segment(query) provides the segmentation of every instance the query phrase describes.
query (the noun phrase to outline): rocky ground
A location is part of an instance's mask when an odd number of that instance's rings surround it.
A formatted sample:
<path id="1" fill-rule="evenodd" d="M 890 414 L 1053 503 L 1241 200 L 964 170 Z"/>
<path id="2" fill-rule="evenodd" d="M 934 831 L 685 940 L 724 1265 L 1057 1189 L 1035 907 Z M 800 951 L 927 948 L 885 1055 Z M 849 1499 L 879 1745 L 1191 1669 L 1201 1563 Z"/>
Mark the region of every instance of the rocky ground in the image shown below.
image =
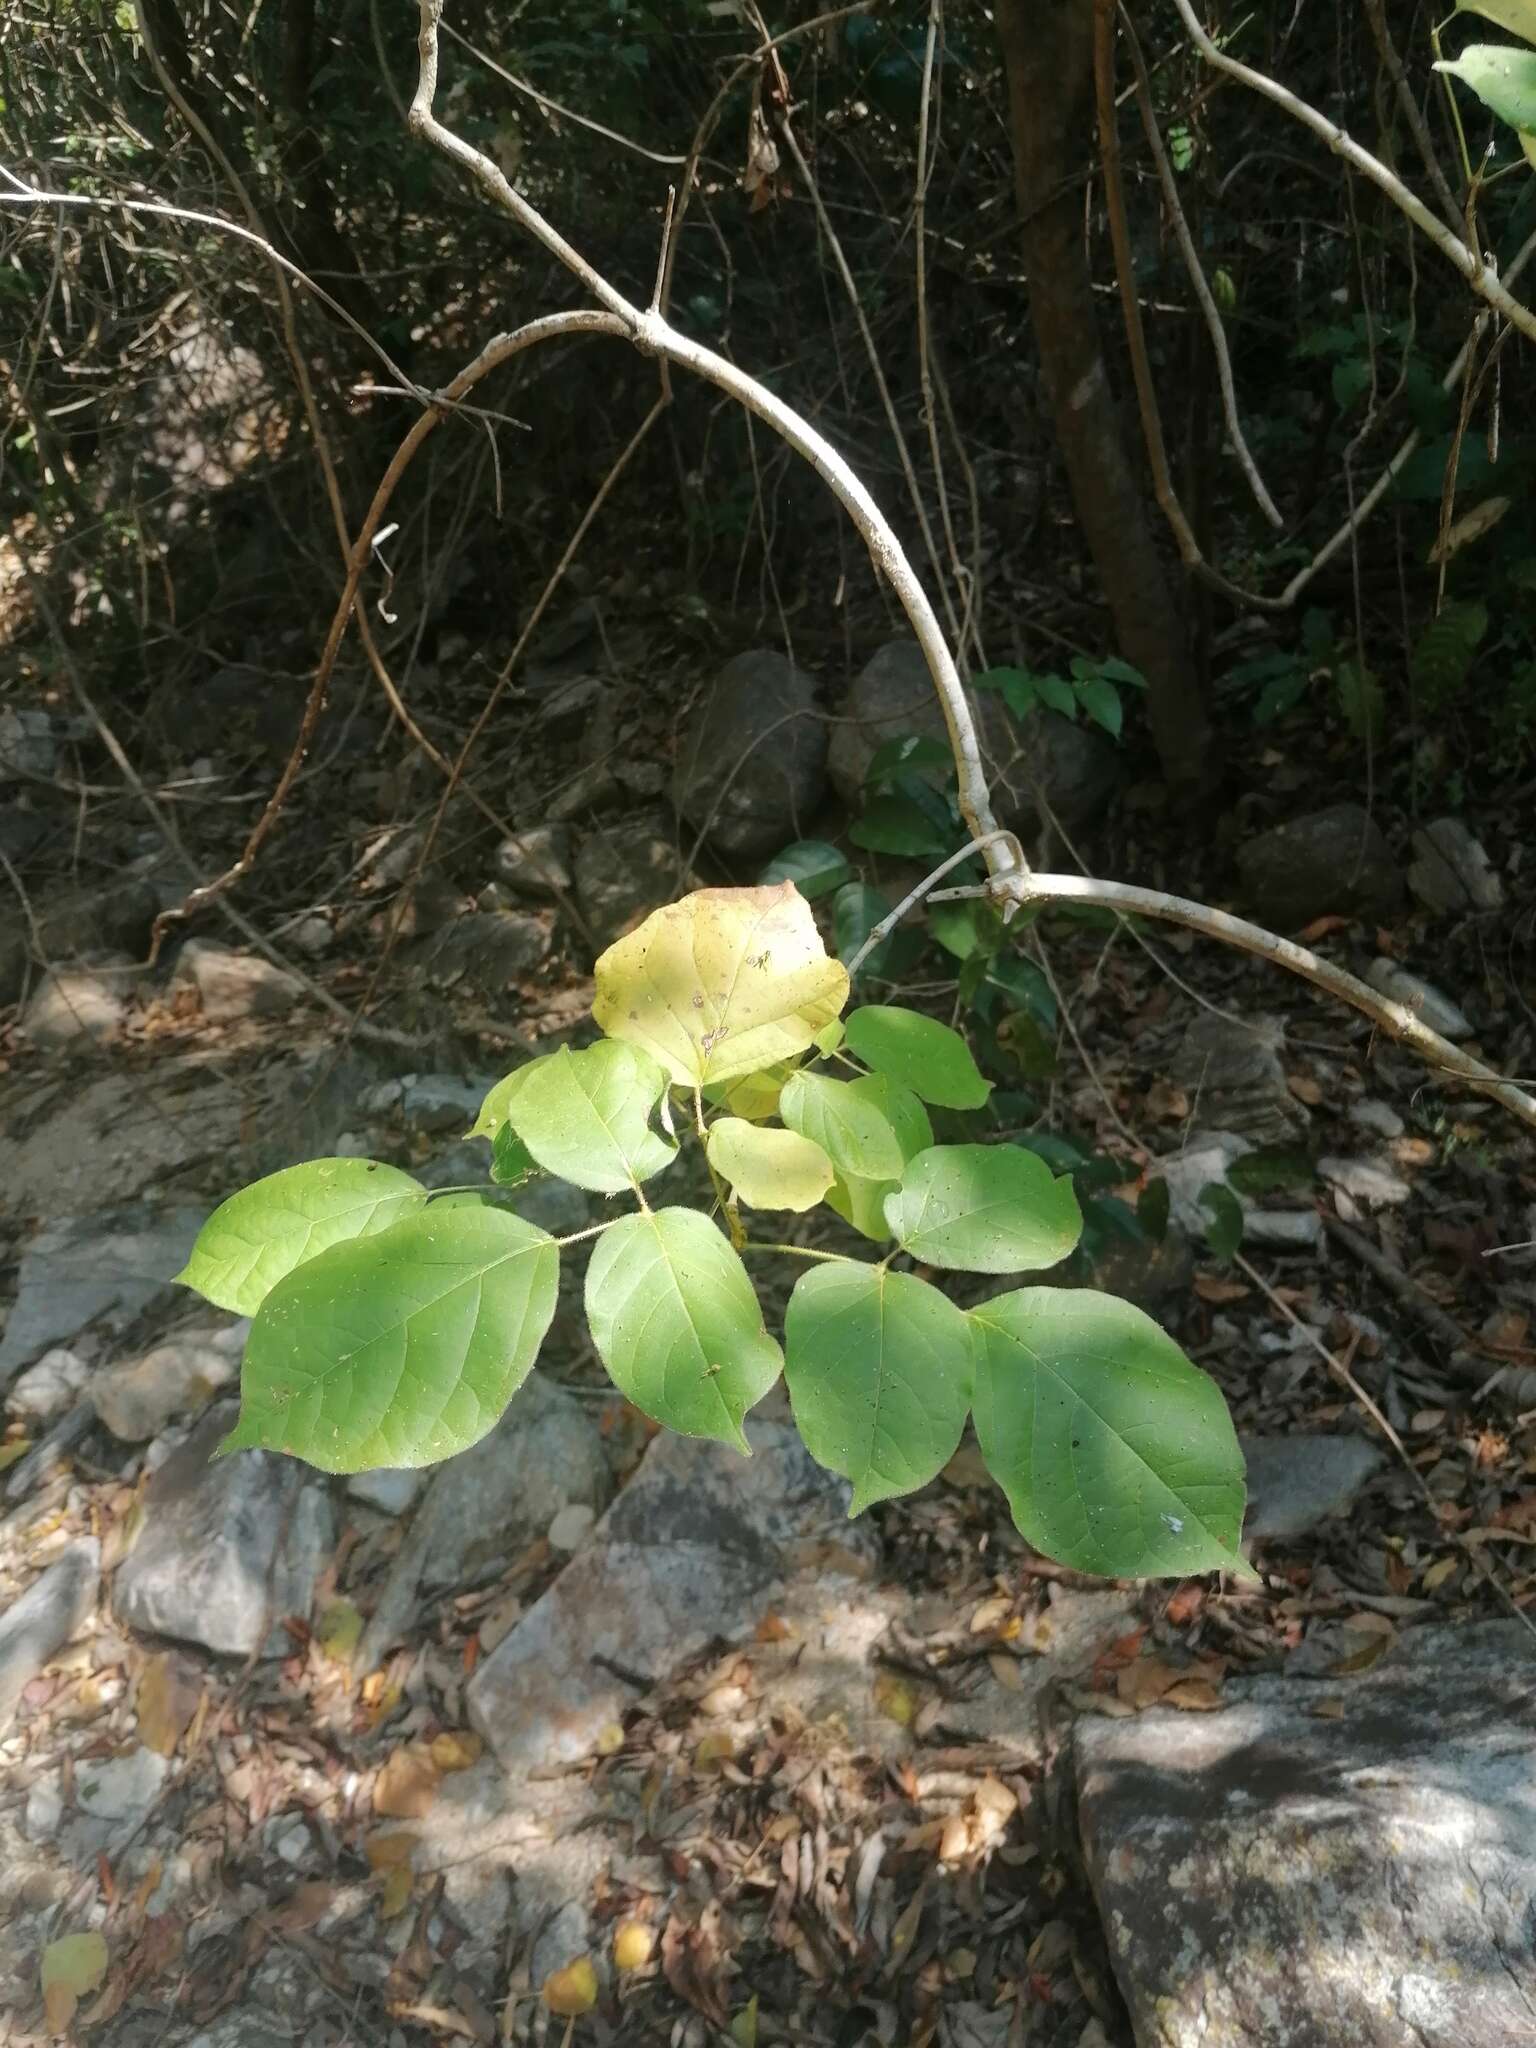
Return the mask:
<path id="1" fill-rule="evenodd" d="M 1069 1021 L 1049 1116 L 1131 1163 L 1127 1195 L 1167 1183 L 1166 1241 L 1107 1249 L 1093 1278 L 1150 1305 L 1225 1388 L 1248 1440 L 1257 1587 L 1088 1584 L 1025 1549 L 968 1445 L 925 1493 L 853 1521 L 771 1400 L 753 1424 L 754 1459 L 650 1433 L 605 1385 L 568 1292 L 535 1376 L 492 1437 L 436 1473 L 335 1481 L 260 1453 L 208 1462 L 228 1419 L 244 1332 L 168 1285 L 207 1210 L 236 1184 L 291 1160 L 344 1151 L 396 1159 L 439 1187 L 484 1175 L 462 1133 L 490 1079 L 583 1027 L 592 949 L 722 856 L 746 865 L 826 818 L 827 733 L 810 680 L 768 654 L 708 690 L 670 781 L 642 705 L 593 684 L 577 658 L 548 649 L 543 692 L 566 781 L 509 803 L 511 832 L 455 809 L 447 851 L 415 872 L 431 810 L 404 769 L 354 768 L 352 855 L 287 906 L 274 961 L 228 930 L 141 972 L 150 918 L 181 891 L 161 846 L 104 839 L 85 878 L 65 879 L 36 778 L 79 772 L 57 727 L 31 727 L 28 773 L 0 820 L 31 895 L 2 961 L 20 1011 L 0 1078 L 8 1313 L 0 1343 L 0 1919 L 0 2001 L 15 2037 L 247 2048 L 517 2040 L 1059 2048 L 1511 2043 L 1536 2031 L 1531 1709 L 1536 1178 L 1522 1131 L 1253 964 L 1067 923 L 1041 939 Z M 1519 968 L 1519 836 L 1488 856 L 1455 818 L 1388 835 L 1339 804 L 1314 811 L 1278 761 L 1266 811 L 1242 820 L 1232 884 L 1257 911 L 1447 1014 L 1440 1026 L 1518 1065 L 1531 1042 Z M 845 783 L 904 706 L 911 668 L 888 656 L 860 681 L 830 748 Z M 1302 1164 L 1249 1194 L 1241 1259 L 1212 1254 L 1200 1192 L 1239 1162 L 1285 1148 Z M 1086 733 L 1047 729 L 1053 808 L 1090 818 L 1114 764 Z M 395 967 L 372 1034 L 344 1033 L 394 923 Z M 568 1231 L 596 1213 L 570 1189 L 536 1188 L 530 1214 Z M 1133 802 L 1106 869 L 1156 879 Z"/>

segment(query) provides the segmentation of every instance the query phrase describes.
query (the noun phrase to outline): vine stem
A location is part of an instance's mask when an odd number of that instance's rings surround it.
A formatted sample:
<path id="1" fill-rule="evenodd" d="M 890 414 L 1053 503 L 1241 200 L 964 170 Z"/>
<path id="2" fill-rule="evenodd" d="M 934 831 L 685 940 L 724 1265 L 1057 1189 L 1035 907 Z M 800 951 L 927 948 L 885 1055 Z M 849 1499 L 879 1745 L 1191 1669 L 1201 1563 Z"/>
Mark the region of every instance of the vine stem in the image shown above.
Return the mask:
<path id="1" fill-rule="evenodd" d="M 891 911 L 872 928 L 847 966 L 851 984 L 866 959 L 890 934 L 905 915 L 927 897 L 937 882 L 977 852 L 985 852 L 989 840 L 977 838 L 950 856 L 927 876 Z M 1018 842 L 1011 833 L 1000 830 L 989 836 L 996 839 L 1009 840 L 1017 850 Z M 992 896 L 996 891 L 988 887 L 974 893 Z M 1017 855 L 1022 864 L 1022 851 Z M 954 892 L 969 895 L 970 891 Z"/>

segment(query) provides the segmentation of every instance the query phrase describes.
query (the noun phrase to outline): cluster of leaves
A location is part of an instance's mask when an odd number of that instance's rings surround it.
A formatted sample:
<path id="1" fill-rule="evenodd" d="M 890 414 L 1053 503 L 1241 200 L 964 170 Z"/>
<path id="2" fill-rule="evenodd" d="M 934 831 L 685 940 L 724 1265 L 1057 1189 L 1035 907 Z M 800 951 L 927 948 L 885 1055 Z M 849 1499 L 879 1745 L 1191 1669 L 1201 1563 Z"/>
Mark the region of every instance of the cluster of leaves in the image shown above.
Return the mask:
<path id="1" fill-rule="evenodd" d="M 1076 1247 L 1083 1223 L 1073 1184 L 1023 1145 L 936 1142 L 930 1117 L 979 1110 L 991 1091 L 962 1036 L 923 1014 L 890 1006 L 846 1008 L 849 974 L 827 953 L 805 897 L 786 883 L 700 891 L 658 911 L 598 960 L 593 1014 L 604 1038 L 527 1062 L 490 1090 L 474 1129 L 493 1143 L 492 1181 L 505 1189 L 540 1171 L 635 1205 L 594 1229 L 584 1300 L 594 1346 L 618 1390 L 661 1425 L 747 1450 L 743 1419 L 784 1373 L 799 1431 L 814 1458 L 852 1482 L 853 1512 L 931 1481 L 956 1451 L 968 1416 L 1022 1534 L 1041 1550 L 1089 1572 L 1144 1575 L 1241 1568 L 1242 1460 L 1220 1393 L 1155 1323 L 1116 1296 L 1030 1284 L 962 1310 L 925 1273 L 1030 1274 L 1060 1264 Z M 262 1445 L 337 1471 L 433 1463 L 473 1443 L 493 1425 L 532 1367 L 555 1310 L 561 1243 L 484 1192 L 432 1194 L 387 1164 L 341 1158 L 287 1169 L 231 1197 L 206 1224 L 182 1278 L 217 1304 L 254 1316 L 230 1449 Z M 880 1251 L 872 1261 L 749 1238 L 753 1212 L 805 1212 L 824 1202 Z M 767 1331 L 744 1251 L 810 1257 L 788 1303 L 782 1343 Z M 716 1208 L 653 1207 L 645 1192 L 689 1140 L 703 1147 Z"/>

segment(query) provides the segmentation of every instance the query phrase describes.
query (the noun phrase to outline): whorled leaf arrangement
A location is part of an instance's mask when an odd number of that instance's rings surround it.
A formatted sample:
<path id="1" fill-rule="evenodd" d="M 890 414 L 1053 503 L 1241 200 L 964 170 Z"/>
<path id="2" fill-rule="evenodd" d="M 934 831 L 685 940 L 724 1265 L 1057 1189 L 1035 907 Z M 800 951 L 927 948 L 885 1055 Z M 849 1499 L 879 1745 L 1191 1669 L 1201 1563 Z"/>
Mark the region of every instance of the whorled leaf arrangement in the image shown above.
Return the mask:
<path id="1" fill-rule="evenodd" d="M 230 1449 L 262 1445 L 333 1471 L 432 1464 L 474 1443 L 493 1426 L 532 1367 L 556 1306 L 560 1242 L 502 1207 L 506 1190 L 542 1171 L 635 1206 L 595 1230 L 584 1298 L 594 1346 L 622 1395 L 663 1426 L 747 1450 L 743 1418 L 784 1373 L 797 1425 L 814 1458 L 852 1483 L 853 1511 L 924 1485 L 948 1463 L 972 1414 L 983 1455 L 1027 1541 L 1066 1564 L 1110 1576 L 1246 1569 L 1237 1547 L 1244 1503 L 1242 1457 L 1220 1393 L 1151 1319 L 1119 1299 L 1084 1290 L 1027 1285 L 962 1311 L 925 1273 L 1036 1274 L 1069 1256 L 1083 1227 L 1074 1191 L 1033 1153 L 1011 1144 L 935 1143 L 929 1109 L 955 1114 L 984 1105 L 990 1089 L 958 1032 L 902 1007 L 863 1006 L 843 1019 L 849 976 L 826 952 L 808 903 L 787 880 L 753 889 L 704 889 L 658 911 L 598 960 L 594 1014 L 604 1038 L 527 1062 L 489 1091 L 474 1129 L 493 1144 L 486 1194 L 432 1194 L 389 1165 L 344 1158 L 290 1168 L 234 1195 L 206 1223 L 181 1279 L 219 1305 L 254 1315 Z M 882 1251 L 874 1261 L 752 1239 L 752 1212 L 805 1212 L 823 1201 Z M 716 1196 L 713 1210 L 651 1204 L 647 1186 L 677 1159 L 680 1132 L 702 1147 Z M 743 1252 L 809 1258 L 787 1306 L 783 1346 L 767 1330 Z"/>

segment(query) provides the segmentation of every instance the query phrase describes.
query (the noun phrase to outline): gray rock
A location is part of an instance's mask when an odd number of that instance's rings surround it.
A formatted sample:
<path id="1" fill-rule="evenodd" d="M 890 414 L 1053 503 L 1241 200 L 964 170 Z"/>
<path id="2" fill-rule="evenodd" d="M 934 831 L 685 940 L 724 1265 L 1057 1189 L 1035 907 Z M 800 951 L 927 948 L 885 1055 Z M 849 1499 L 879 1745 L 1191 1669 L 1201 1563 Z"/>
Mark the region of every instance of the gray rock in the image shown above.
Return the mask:
<path id="1" fill-rule="evenodd" d="M 1388 917 L 1402 905 L 1402 880 L 1383 834 L 1368 812 L 1354 804 L 1341 804 L 1303 816 L 1261 834 L 1241 849 L 1238 859 L 1243 894 L 1259 919 L 1282 930 L 1292 930 L 1325 913 Z"/>
<path id="2" fill-rule="evenodd" d="M 1227 1681 L 1225 1710 L 1201 1715 L 1156 1708 L 1128 1719 L 1082 1718 L 1074 1736 L 1079 1825 L 1113 1965 L 1139 2043 L 1164 2048 L 1503 2048 L 1530 2037 L 1536 1985 L 1531 1899 L 1536 1893 L 1536 1846 L 1527 1816 L 1536 1726 L 1529 1639 L 1519 1623 L 1493 1624 L 1416 1632 L 1367 1673 L 1326 1683 L 1271 1676 Z"/>
<path id="3" fill-rule="evenodd" d="M 0 1736 L 10 1728 L 24 1690 L 77 1631 L 95 1606 L 100 1580 L 100 1544 L 94 1536 L 76 1539 L 23 1595 L 13 1601 L 0 1618 Z"/>
<path id="4" fill-rule="evenodd" d="M 38 1778 L 28 1789 L 23 1826 L 28 1840 L 34 1843 L 51 1840 L 57 1832 L 63 1813 L 62 1789 L 58 1778 Z"/>
<path id="5" fill-rule="evenodd" d="M 98 1419 L 120 1441 L 143 1442 L 158 1435 L 170 1421 L 191 1407 L 201 1407 L 211 1394 L 223 1388 L 238 1372 L 239 1356 L 204 1334 L 186 1334 L 152 1348 L 97 1375 L 90 1392 Z"/>
<path id="6" fill-rule="evenodd" d="M 1318 1161 L 1319 1176 L 1358 1202 L 1372 1208 L 1399 1205 L 1411 1198 L 1411 1185 L 1388 1162 L 1327 1156 Z"/>
<path id="7" fill-rule="evenodd" d="M 1281 1251 L 1307 1251 L 1319 1248 L 1323 1240 L 1323 1226 L 1319 1214 L 1314 1210 L 1291 1211 L 1262 1209 L 1245 1204 L 1243 1244 Z"/>
<path id="8" fill-rule="evenodd" d="M 21 1019 L 22 1030 L 33 1045 L 53 1049 L 76 1043 L 104 1043 L 118 1036 L 127 1011 L 124 975 L 111 968 L 127 964 L 122 956 L 110 956 L 109 961 L 51 970 L 29 998 Z"/>
<path id="9" fill-rule="evenodd" d="M 33 1422 L 50 1423 L 70 1408 L 91 1374 L 91 1367 L 87 1360 L 68 1348 L 56 1347 L 46 1352 L 37 1362 L 18 1377 L 11 1389 L 6 1404 L 13 1414 Z"/>
<path id="10" fill-rule="evenodd" d="M 552 946 L 549 926 L 535 914 L 519 911 L 476 911 L 460 916 L 413 948 L 412 963 L 431 985 L 464 986 L 494 999 L 515 988 L 545 960 Z"/>
<path id="11" fill-rule="evenodd" d="M 1171 1064 L 1172 1078 L 1190 1095 L 1192 1116 L 1201 1126 L 1218 1128 L 1261 1145 L 1285 1143 L 1309 1128 L 1305 1109 L 1290 1095 L 1279 1050 L 1284 1043 L 1284 1025 L 1279 1019 L 1259 1013 L 1238 1021 L 1204 1011 L 1192 1021 Z"/>
<path id="12" fill-rule="evenodd" d="M 569 893 L 573 885 L 569 828 L 561 825 L 540 825 L 518 833 L 500 844 L 495 857 L 496 876 L 515 893 L 537 900 L 553 900 L 563 893 Z"/>
<path id="13" fill-rule="evenodd" d="M 1330 1517 L 1347 1513 L 1360 1491 L 1388 1462 L 1375 1444 L 1356 1436 L 1243 1436 L 1240 1440 L 1247 1466 L 1248 1508 L 1244 1526 L 1247 1539 L 1265 1541 L 1305 1536 Z"/>
<path id="14" fill-rule="evenodd" d="M 613 808 L 621 797 L 622 789 L 611 765 L 605 760 L 599 760 L 579 770 L 548 804 L 549 821 L 562 824 L 585 819 L 590 815 Z"/>
<path id="15" fill-rule="evenodd" d="M 184 1265 L 206 1212 L 182 1207 L 157 1213 L 146 1207 L 131 1207 L 87 1217 L 66 1217 L 38 1232 L 22 1253 L 16 1300 L 0 1343 L 0 1386 L 51 1346 L 67 1343 L 89 1325 L 112 1334 L 124 1328 L 157 1300 Z"/>
<path id="16" fill-rule="evenodd" d="M 607 828 L 592 831 L 583 838 L 576 855 L 575 874 L 577 901 L 599 947 L 605 947 L 639 922 L 654 909 L 701 885 L 696 877 L 686 871 L 674 837 L 658 814 L 641 813 Z"/>
<path id="17" fill-rule="evenodd" d="M 330 920 L 320 914 L 311 914 L 302 918 L 288 935 L 293 945 L 308 958 L 317 959 L 329 952 L 334 944 L 335 934 Z"/>
<path id="18" fill-rule="evenodd" d="M 37 948 L 43 961 L 55 965 L 88 956 L 120 953 L 142 959 L 154 918 L 166 899 L 173 900 L 182 892 L 167 885 L 158 858 L 151 855 L 125 869 L 96 877 L 44 900 L 37 908 Z M 20 994 L 31 957 L 27 928 L 19 923 L 13 930 L 0 932 L 0 1001 L 11 1001 Z"/>
<path id="19" fill-rule="evenodd" d="M 1422 1022 L 1445 1038 L 1456 1040 L 1472 1037 L 1474 1027 L 1458 1006 L 1438 988 L 1385 956 L 1377 956 L 1364 977 L 1379 993 L 1413 1011 Z"/>
<path id="20" fill-rule="evenodd" d="M 1448 817 L 1436 820 L 1412 835 L 1415 857 L 1408 870 L 1408 886 L 1418 900 L 1432 910 L 1448 914 L 1469 910 L 1480 912 L 1499 910 L 1504 900 L 1503 886 L 1484 848 L 1460 819 Z"/>
<path id="21" fill-rule="evenodd" d="M 1068 829 L 1089 822 L 1102 811 L 1119 779 L 1116 749 L 1099 732 L 1039 708 L 1022 724 L 1012 719 L 999 696 L 987 691 L 971 695 L 983 751 L 993 782 L 994 803 L 1000 823 L 1019 832 L 1037 829 L 1048 806 Z M 947 728 L 927 663 L 915 641 L 901 640 L 881 646 L 855 679 L 840 719 L 833 727 L 827 767 L 838 794 L 851 810 L 862 807 L 864 778 L 878 748 L 890 739 L 914 733 L 948 744 Z M 937 782 L 944 771 L 928 771 Z"/>
<path id="22" fill-rule="evenodd" d="M 45 709 L 2 707 L 0 711 L 0 781 L 50 777 L 54 771 L 56 756 L 52 717 Z"/>
<path id="23" fill-rule="evenodd" d="M 1348 1113 L 1351 1121 L 1359 1126 L 1388 1141 L 1401 1137 L 1406 1128 L 1403 1118 L 1386 1103 L 1376 1099 L 1366 1098 L 1352 1103 Z"/>
<path id="24" fill-rule="evenodd" d="M 384 1468 L 378 1470 L 358 1473 L 348 1481 L 347 1495 L 389 1515 L 401 1515 L 412 1505 L 424 1482 L 424 1475 L 420 1470 Z"/>
<path id="25" fill-rule="evenodd" d="M 239 951 L 214 941 L 195 939 L 186 941 L 178 959 L 173 984 L 194 987 L 203 1015 L 211 1022 L 225 1023 L 285 1014 L 304 992 L 299 981 L 262 956 Z"/>
<path id="26" fill-rule="evenodd" d="M 576 1397 L 536 1372 L 530 1376 L 494 1429 L 480 1442 L 437 1468 L 419 1513 L 431 1519 L 432 1535 L 421 1562 L 420 1583 L 424 1589 L 463 1588 L 495 1576 L 508 1560 L 529 1543 L 544 1536 L 558 1512 L 576 1502 L 600 1512 L 606 1506 L 613 1480 L 593 1412 Z"/>
<path id="27" fill-rule="evenodd" d="M 454 1131 L 463 1132 L 475 1121 L 480 1104 L 494 1079 L 473 1080 L 447 1073 L 411 1074 L 377 1085 L 364 1096 L 360 1105 L 369 1115 L 387 1115 L 403 1121 L 409 1128 L 432 1134 Z"/>
<path id="28" fill-rule="evenodd" d="M 84 1760 L 77 1766 L 75 1784 L 76 1804 L 89 1818 L 110 1824 L 114 1833 L 134 1828 L 154 1806 L 171 1768 L 169 1759 L 141 1745 L 117 1757 Z"/>
<path id="29" fill-rule="evenodd" d="M 1202 1191 L 1213 1183 L 1224 1184 L 1228 1168 L 1252 1149 L 1248 1140 L 1234 1132 L 1221 1130 L 1193 1133 L 1179 1153 L 1160 1158 L 1156 1163 L 1157 1174 L 1169 1188 L 1169 1220 L 1192 1240 L 1201 1241 L 1212 1219 L 1199 1200 Z M 1236 1196 L 1246 1213 L 1251 1204 Z"/>
<path id="30" fill-rule="evenodd" d="M 717 1443 L 660 1435 L 586 1547 L 480 1666 L 466 1691 L 470 1718 L 512 1772 L 589 1755 L 601 1730 L 619 1717 L 635 1691 L 614 1675 L 613 1664 L 644 1682 L 661 1676 L 715 1635 L 750 1632 L 767 1590 L 825 1543 L 848 1546 L 871 1539 L 846 1525 L 848 1487 L 813 1464 L 791 1425 L 752 1419 L 747 1426 L 754 1453 L 748 1461 Z"/>
<path id="31" fill-rule="evenodd" d="M 752 858 L 775 851 L 787 841 L 805 836 L 825 791 L 828 747 L 826 721 L 817 705 L 815 681 L 778 651 L 754 650 L 736 656 L 719 671 L 693 714 L 673 780 L 673 802 L 680 815 L 725 857 Z"/>
<path id="32" fill-rule="evenodd" d="M 581 1190 L 570 1183 L 555 1178 L 539 1178 L 517 1190 L 509 1205 L 516 1214 L 555 1237 L 568 1236 L 587 1227 L 592 1220 L 589 1199 Z"/>
<path id="33" fill-rule="evenodd" d="M 119 1621 L 138 1630 L 194 1643 L 230 1656 L 247 1656 L 287 1646 L 278 1625 L 286 1615 L 308 1616 L 318 1575 L 334 1543 L 334 1521 L 326 1486 L 297 1460 L 246 1450 L 211 1462 L 213 1451 L 235 1421 L 236 1404 L 220 1403 L 156 1472 L 143 1500 L 143 1522 L 137 1541 L 116 1574 L 113 1598 Z"/>

